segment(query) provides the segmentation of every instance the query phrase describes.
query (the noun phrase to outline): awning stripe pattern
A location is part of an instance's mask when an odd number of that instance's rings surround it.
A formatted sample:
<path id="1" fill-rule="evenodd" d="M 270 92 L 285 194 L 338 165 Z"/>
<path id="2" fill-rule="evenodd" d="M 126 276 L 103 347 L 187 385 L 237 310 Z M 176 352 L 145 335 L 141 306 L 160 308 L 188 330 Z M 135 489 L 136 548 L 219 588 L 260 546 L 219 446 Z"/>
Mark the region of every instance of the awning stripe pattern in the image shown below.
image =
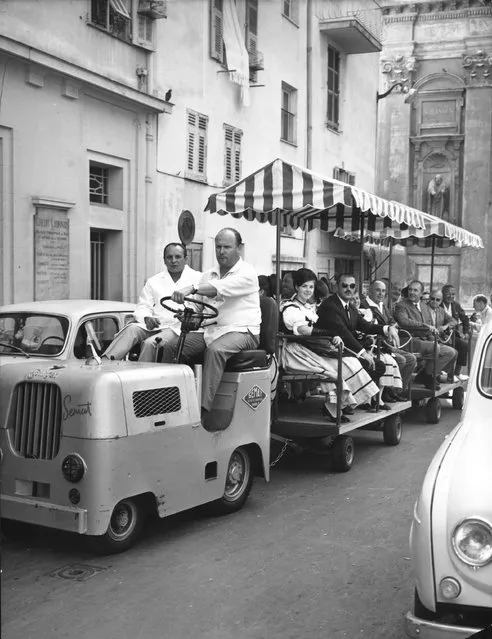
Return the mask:
<path id="1" fill-rule="evenodd" d="M 324 231 L 334 232 L 337 237 L 352 240 L 360 240 L 360 229 L 363 224 L 363 237 L 374 242 L 384 242 L 390 237 L 398 243 L 426 242 L 432 236 L 443 238 L 456 245 L 483 248 L 483 243 L 480 237 L 461 228 L 423 212 L 395 201 L 389 201 L 361 189 L 333 179 L 327 179 L 310 171 L 276 158 L 275 160 L 245 178 L 221 191 L 210 196 L 205 210 L 222 215 L 229 214 L 236 218 L 243 218 L 276 225 L 278 220 L 281 225 L 310 230 L 316 225 Z"/>

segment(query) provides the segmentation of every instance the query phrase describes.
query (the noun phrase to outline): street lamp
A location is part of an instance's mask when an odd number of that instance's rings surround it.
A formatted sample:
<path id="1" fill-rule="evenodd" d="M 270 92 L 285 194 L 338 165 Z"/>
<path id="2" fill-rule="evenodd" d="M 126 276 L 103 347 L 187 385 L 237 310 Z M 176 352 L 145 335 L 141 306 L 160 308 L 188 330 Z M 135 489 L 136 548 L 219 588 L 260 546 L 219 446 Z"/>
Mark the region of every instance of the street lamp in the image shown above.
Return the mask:
<path id="1" fill-rule="evenodd" d="M 392 84 L 388 90 L 380 94 L 378 91 L 376 95 L 376 100 L 378 101 L 386 97 L 397 87 L 401 87 L 401 92 L 405 94 L 409 93 L 409 89 L 408 87 L 407 80 L 402 81 L 397 81 Z"/>

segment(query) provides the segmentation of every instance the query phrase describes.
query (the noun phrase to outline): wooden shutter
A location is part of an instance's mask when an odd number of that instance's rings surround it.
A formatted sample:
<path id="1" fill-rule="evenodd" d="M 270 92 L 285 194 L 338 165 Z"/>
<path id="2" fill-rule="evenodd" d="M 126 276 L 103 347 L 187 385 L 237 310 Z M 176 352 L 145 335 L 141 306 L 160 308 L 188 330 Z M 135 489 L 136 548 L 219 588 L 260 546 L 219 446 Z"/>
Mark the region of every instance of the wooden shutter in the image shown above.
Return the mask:
<path id="1" fill-rule="evenodd" d="M 222 0 L 210 0 L 210 57 L 217 60 L 222 63 L 224 59 L 223 30 L 223 13 Z"/>
<path id="2" fill-rule="evenodd" d="M 188 128 L 187 151 L 187 170 L 193 172 L 194 170 L 195 141 L 196 133 L 196 114 L 192 112 L 188 111 Z"/>
<path id="3" fill-rule="evenodd" d="M 198 142 L 197 165 L 197 173 L 201 175 L 201 176 L 205 176 L 206 172 L 207 140 L 207 118 L 204 116 L 198 116 Z"/>
<path id="4" fill-rule="evenodd" d="M 233 132 L 232 127 L 225 126 L 225 156 L 224 160 L 225 176 L 225 183 L 229 183 L 233 181 Z"/>
<path id="5" fill-rule="evenodd" d="M 186 172 L 190 177 L 201 178 L 206 178 L 207 142 L 208 117 L 192 111 L 187 111 L 187 147 Z"/>

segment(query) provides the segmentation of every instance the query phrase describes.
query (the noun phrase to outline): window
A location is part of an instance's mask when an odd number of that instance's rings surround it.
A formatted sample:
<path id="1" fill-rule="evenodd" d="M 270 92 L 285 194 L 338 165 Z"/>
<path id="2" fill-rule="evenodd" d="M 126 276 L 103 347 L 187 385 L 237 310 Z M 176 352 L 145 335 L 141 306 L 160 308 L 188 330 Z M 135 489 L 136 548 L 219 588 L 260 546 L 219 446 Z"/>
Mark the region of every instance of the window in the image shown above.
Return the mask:
<path id="1" fill-rule="evenodd" d="M 89 199 L 91 204 L 97 204 L 109 206 L 110 208 L 123 209 L 123 171 L 120 167 L 116 167 L 97 162 L 89 161 Z"/>
<path id="2" fill-rule="evenodd" d="M 225 171 L 224 182 L 227 184 L 231 184 L 241 179 L 241 147 L 242 131 L 224 123 L 225 139 L 225 154 L 224 165 Z"/>
<path id="3" fill-rule="evenodd" d="M 106 299 L 115 300 L 122 299 L 123 293 L 123 235 L 121 231 L 109 229 L 90 228 L 90 299 Z"/>
<path id="4" fill-rule="evenodd" d="M 288 18 L 292 21 L 297 24 L 298 22 L 298 0 L 282 0 L 282 14 Z"/>
<path id="5" fill-rule="evenodd" d="M 210 56 L 223 64 L 225 61 L 225 52 L 223 38 L 223 0 L 210 0 Z"/>
<path id="6" fill-rule="evenodd" d="M 138 25 L 136 43 L 141 44 L 145 46 L 152 46 L 153 40 L 153 20 L 149 16 L 145 15 L 138 14 Z"/>
<path id="7" fill-rule="evenodd" d="M 258 0 L 246 0 L 246 13 L 245 36 L 246 49 L 247 49 L 249 56 L 249 65 L 250 71 L 249 80 L 253 83 L 257 82 L 257 71 L 263 68 L 263 65 L 261 64 L 262 54 L 259 53 L 257 45 L 258 41 Z"/>
<path id="8" fill-rule="evenodd" d="M 333 178 L 339 181 L 344 182 L 351 185 L 355 185 L 355 173 L 350 172 L 340 167 L 334 167 L 333 172 Z"/>
<path id="9" fill-rule="evenodd" d="M 281 140 L 294 144 L 296 141 L 296 124 L 297 102 L 297 90 L 283 82 L 282 81 L 281 104 Z"/>
<path id="10" fill-rule="evenodd" d="M 338 51 L 332 47 L 328 45 L 328 67 L 327 90 L 327 126 L 338 131 L 339 125 L 339 108 L 340 86 L 340 55 Z"/>
<path id="11" fill-rule="evenodd" d="M 188 109 L 187 114 L 188 121 L 187 124 L 187 157 L 186 176 L 206 182 L 207 135 L 208 121 L 208 117 Z"/>
<path id="12" fill-rule="evenodd" d="M 107 31 L 118 38 L 128 42 L 132 42 L 132 0 L 91 0 L 91 23 Z"/>
<path id="13" fill-rule="evenodd" d="M 489 338 L 485 353 L 483 356 L 481 364 L 481 370 L 479 376 L 479 388 L 482 393 L 489 397 L 492 397 L 492 342 Z M 479 353 L 474 356 L 478 357 Z"/>

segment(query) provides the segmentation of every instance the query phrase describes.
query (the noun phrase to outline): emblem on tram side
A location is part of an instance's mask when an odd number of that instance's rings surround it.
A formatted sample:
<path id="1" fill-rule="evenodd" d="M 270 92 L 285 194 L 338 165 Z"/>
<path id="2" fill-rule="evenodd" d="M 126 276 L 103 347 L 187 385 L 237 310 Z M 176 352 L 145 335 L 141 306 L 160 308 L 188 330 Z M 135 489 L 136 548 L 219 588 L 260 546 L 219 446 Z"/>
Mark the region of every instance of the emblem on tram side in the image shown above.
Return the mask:
<path id="1" fill-rule="evenodd" d="M 266 397 L 266 393 L 258 386 L 256 385 L 241 399 L 247 404 L 254 410 L 261 404 Z"/>

